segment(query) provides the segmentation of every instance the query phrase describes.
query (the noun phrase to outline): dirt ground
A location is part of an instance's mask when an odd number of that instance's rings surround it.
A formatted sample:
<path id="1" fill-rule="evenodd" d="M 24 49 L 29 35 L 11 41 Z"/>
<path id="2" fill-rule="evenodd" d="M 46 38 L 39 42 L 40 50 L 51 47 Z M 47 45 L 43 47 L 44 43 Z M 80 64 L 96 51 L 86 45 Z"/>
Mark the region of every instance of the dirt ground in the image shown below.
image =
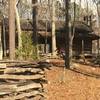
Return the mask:
<path id="1" fill-rule="evenodd" d="M 48 81 L 48 85 L 46 86 L 47 94 L 47 100 L 100 100 L 100 78 L 97 78 L 81 74 L 82 73 L 79 73 L 66 69 L 65 74 L 64 73 L 63 65 L 61 68 L 61 66 L 57 67 L 53 66 L 52 68 L 51 66 L 51 70 L 46 70 L 46 77 Z M 87 66 L 85 65 L 84 65 L 85 67 Z M 93 70 L 95 70 L 94 68 Z M 63 77 L 64 76 L 64 79 Z"/>

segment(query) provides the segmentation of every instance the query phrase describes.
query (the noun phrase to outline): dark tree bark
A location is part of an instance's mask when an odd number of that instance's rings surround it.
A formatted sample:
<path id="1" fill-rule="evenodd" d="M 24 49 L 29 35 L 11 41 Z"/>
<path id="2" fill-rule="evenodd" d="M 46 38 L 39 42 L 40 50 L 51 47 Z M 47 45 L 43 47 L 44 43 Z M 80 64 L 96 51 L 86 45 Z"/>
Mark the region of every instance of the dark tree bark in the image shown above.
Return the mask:
<path id="1" fill-rule="evenodd" d="M 14 60 L 15 58 L 15 0 L 9 0 L 9 56 L 11 60 Z"/>
<path id="2" fill-rule="evenodd" d="M 36 44 L 37 42 L 37 7 L 38 6 L 33 6 L 32 13 L 33 25 L 33 43 Z M 32 4 L 35 5 L 37 2 L 37 0 L 32 0 Z"/>
<path id="3" fill-rule="evenodd" d="M 33 44 L 34 44 L 36 48 L 36 51 L 37 55 L 36 53 L 37 57 L 38 58 L 39 58 L 38 51 L 38 40 L 37 31 L 38 17 L 38 10 L 37 6 L 33 6 L 32 12 L 33 26 L 33 38 L 32 36 L 33 40 Z M 34 5 L 39 1 L 36 0 L 32 0 L 32 4 Z"/>
<path id="4" fill-rule="evenodd" d="M 71 42 L 70 43 L 71 39 L 70 26 L 70 17 L 69 13 L 70 5 L 70 0 L 65 0 L 65 4 L 66 14 L 66 22 L 65 27 L 66 31 L 65 38 L 65 66 L 66 68 L 70 68 L 70 59 L 71 55 L 70 50 L 72 49 L 70 44 Z"/>
<path id="5" fill-rule="evenodd" d="M 47 53 L 47 26 L 48 22 L 46 21 L 45 25 L 46 23 L 45 28 L 46 26 L 45 33 L 45 53 Z"/>

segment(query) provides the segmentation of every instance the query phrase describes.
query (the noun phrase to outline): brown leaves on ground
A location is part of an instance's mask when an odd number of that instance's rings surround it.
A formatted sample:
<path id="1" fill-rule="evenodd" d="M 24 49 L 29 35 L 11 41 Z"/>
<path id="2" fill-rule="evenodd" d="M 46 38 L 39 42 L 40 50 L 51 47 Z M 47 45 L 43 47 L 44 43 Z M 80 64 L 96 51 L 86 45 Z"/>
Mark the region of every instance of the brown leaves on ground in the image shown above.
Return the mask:
<path id="1" fill-rule="evenodd" d="M 46 86 L 48 98 L 47 100 L 100 100 L 100 78 L 97 79 L 97 78 L 84 75 L 80 73 L 75 72 L 67 69 L 65 71 L 65 75 L 64 72 L 63 67 L 56 67 L 54 66 L 50 69 L 52 70 L 47 70 L 46 72 L 46 76 L 49 82 L 48 83 L 47 88 Z M 80 66 L 82 65 L 79 66 L 81 67 L 84 65 Z M 86 67 L 85 64 L 84 67 Z"/>

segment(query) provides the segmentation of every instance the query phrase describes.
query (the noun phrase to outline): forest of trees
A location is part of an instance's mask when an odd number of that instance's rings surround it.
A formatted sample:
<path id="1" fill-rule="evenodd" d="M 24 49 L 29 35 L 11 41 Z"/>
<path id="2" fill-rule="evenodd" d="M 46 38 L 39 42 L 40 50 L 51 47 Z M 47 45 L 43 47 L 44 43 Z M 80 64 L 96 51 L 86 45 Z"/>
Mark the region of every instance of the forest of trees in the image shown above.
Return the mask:
<path id="1" fill-rule="evenodd" d="M 66 38 L 65 45 L 65 51 L 66 55 L 65 60 L 65 64 L 68 68 L 70 66 L 70 62 L 72 55 L 72 46 L 75 29 L 74 30 L 75 25 L 75 21 L 81 21 L 84 16 L 90 16 L 90 15 L 94 16 L 94 12 L 93 11 L 91 6 L 90 8 L 90 5 L 91 1 L 94 6 L 92 7 L 96 9 L 94 11 L 96 12 L 97 16 L 96 16 L 98 24 L 98 27 L 100 27 L 100 9 L 99 11 L 100 4 L 99 6 L 100 1 L 98 0 L 90 0 L 92 1 L 87 0 L 83 0 L 85 2 L 85 6 L 83 9 L 82 0 L 80 0 L 78 4 L 77 3 L 76 4 L 77 0 L 73 0 L 73 2 L 71 2 L 71 0 L 32 0 L 0 0 L 0 20 L 2 24 L 3 22 L 3 44 L 2 42 L 2 38 L 0 38 L 0 55 L 2 60 L 2 55 L 5 56 L 6 56 L 6 54 L 5 50 L 7 49 L 6 44 L 7 41 L 5 36 L 5 24 L 4 19 L 9 19 L 9 41 L 9 57 L 12 61 L 13 60 L 16 58 L 16 54 L 15 52 L 17 47 L 17 49 L 23 48 L 22 47 L 23 43 L 22 42 L 22 37 L 21 20 L 23 20 L 23 19 L 28 21 L 32 20 L 33 30 L 34 35 L 33 36 L 33 40 L 35 41 L 31 42 L 34 44 L 36 51 L 37 56 L 38 54 L 38 50 L 37 41 L 38 41 L 37 37 L 37 33 L 38 29 L 37 28 L 38 20 L 44 20 L 47 26 L 48 21 L 52 23 L 51 24 L 52 30 L 51 29 L 52 37 L 52 55 L 55 56 L 57 47 L 56 46 L 56 27 L 55 22 L 58 21 L 64 21 L 65 23 L 65 30 L 66 30 L 65 34 Z M 16 48 L 16 45 L 16 31 L 17 29 L 18 37 L 18 44 Z M 70 22 L 72 22 L 73 30 L 71 35 Z M 99 44 L 99 39 L 98 42 Z M 89 20 L 88 18 L 87 20 Z M 98 33 L 99 35 L 99 32 Z M 21 54 L 21 51 L 20 52 Z"/>

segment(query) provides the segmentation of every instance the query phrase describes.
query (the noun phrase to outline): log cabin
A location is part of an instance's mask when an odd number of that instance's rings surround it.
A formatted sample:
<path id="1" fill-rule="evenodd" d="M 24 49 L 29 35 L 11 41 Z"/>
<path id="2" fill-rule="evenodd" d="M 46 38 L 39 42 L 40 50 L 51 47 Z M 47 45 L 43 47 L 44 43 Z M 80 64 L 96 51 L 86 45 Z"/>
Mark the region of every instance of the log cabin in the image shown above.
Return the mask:
<path id="1" fill-rule="evenodd" d="M 75 21 L 75 31 L 73 41 L 73 55 L 77 56 L 78 55 L 82 54 L 82 53 L 91 54 L 95 53 L 93 51 L 93 41 L 98 40 L 100 37 L 97 35 L 95 33 L 90 26 L 85 23 L 81 21 Z M 51 44 L 52 39 L 51 36 L 52 38 L 51 31 L 51 22 L 46 20 L 39 20 L 37 26 L 37 31 L 38 45 L 39 51 L 42 53 L 51 53 L 52 51 L 52 42 Z M 66 32 L 65 31 L 65 25 L 64 21 L 56 21 L 56 41 L 57 49 L 59 49 L 64 48 Z M 8 40 L 9 40 L 8 31 L 8 21 L 6 18 L 4 21 L 4 25 L 1 23 L 2 26 L 6 25 L 5 26 L 5 34 L 4 36 L 3 27 L 2 28 L 2 32 L 1 30 L 2 36 L 2 38 L 3 50 L 5 45 L 6 45 L 6 54 L 8 50 L 9 53 Z M 22 31 L 24 31 L 28 33 L 31 32 L 33 35 L 32 29 L 33 31 L 33 26 L 32 21 L 28 19 L 29 20 L 21 20 L 21 27 Z M 16 32 L 16 48 L 18 43 L 17 36 L 17 30 Z M 5 37 L 5 42 L 4 40 Z"/>

